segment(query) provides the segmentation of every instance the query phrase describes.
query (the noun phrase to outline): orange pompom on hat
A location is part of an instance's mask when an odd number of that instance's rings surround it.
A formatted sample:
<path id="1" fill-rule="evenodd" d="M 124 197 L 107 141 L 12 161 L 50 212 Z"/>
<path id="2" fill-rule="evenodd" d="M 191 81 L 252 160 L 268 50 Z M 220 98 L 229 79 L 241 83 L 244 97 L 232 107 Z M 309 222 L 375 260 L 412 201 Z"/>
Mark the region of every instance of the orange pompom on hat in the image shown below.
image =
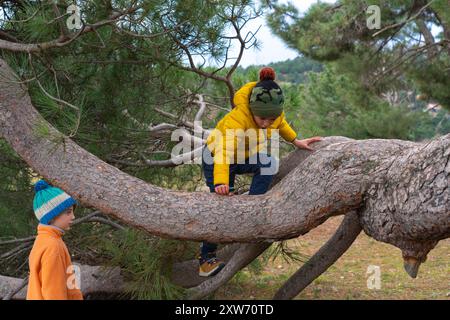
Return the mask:
<path id="1" fill-rule="evenodd" d="M 270 67 L 265 67 L 261 69 L 259 73 L 259 77 L 260 81 L 269 80 L 270 80 L 274 81 L 276 77 L 276 74 L 274 69 Z"/>

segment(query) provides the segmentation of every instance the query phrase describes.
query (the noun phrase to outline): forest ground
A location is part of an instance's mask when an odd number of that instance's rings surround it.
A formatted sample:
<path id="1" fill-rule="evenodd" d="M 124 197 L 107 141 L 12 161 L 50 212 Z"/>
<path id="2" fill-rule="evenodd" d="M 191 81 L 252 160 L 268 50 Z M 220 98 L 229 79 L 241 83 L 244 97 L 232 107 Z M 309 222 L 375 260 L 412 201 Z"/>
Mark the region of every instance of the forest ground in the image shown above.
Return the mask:
<path id="1" fill-rule="evenodd" d="M 411 279 L 403 269 L 403 261 L 400 250 L 393 246 L 374 240 L 362 231 L 351 247 L 334 265 L 311 284 L 294 299 L 427 299 L 450 300 L 450 239 L 443 240 L 429 253 L 427 261 L 421 265 L 417 279 Z M 273 262 L 272 258 L 257 275 L 246 268 L 236 275 L 228 284 L 217 291 L 213 299 L 271 299 L 277 290 L 303 263 L 295 261 L 288 263 L 278 256 Z M 311 256 L 325 243 L 338 227 L 344 217 L 340 216 L 330 219 L 320 226 L 305 235 L 293 240 L 288 240 L 288 246 L 303 254 Z M 368 279 L 373 272 L 367 273 L 369 265 L 379 266 L 381 275 L 380 289 L 368 289 Z"/>

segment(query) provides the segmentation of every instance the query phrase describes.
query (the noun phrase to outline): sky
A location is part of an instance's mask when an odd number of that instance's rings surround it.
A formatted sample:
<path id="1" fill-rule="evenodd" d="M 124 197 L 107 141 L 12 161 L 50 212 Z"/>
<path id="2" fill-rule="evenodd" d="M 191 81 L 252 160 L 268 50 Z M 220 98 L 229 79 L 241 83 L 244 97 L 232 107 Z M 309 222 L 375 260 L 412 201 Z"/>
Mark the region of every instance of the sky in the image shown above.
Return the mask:
<path id="1" fill-rule="evenodd" d="M 274 62 L 283 61 L 289 59 L 293 59 L 298 56 L 298 52 L 288 48 L 279 37 L 272 34 L 268 26 L 266 25 L 264 15 L 248 23 L 245 30 L 257 30 L 260 25 L 261 27 L 256 36 L 260 45 L 260 50 L 256 50 L 252 48 L 248 50 L 245 50 L 239 66 L 246 67 L 254 64 L 259 65 L 267 64 Z M 311 5 L 317 2 L 317 0 L 293 0 L 289 1 L 278 1 L 282 3 L 292 2 L 299 9 L 300 13 L 304 13 Z M 238 48 L 236 47 L 231 52 L 230 57 L 237 57 L 238 53 Z M 335 0 L 322 0 L 321 2 L 335 3 Z M 234 60 L 230 62 L 230 64 L 234 63 Z"/>

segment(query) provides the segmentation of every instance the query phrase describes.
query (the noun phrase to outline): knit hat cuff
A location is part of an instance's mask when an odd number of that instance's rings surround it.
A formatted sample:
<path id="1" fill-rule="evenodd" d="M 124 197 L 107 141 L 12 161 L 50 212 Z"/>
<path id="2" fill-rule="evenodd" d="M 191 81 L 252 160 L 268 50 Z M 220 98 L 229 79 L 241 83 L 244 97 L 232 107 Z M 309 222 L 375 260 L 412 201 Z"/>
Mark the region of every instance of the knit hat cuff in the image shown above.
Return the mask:
<path id="1" fill-rule="evenodd" d="M 250 109 L 253 114 L 254 115 L 260 117 L 278 117 L 282 114 L 283 110 L 282 106 L 267 105 L 264 103 L 257 101 L 255 101 L 250 104 Z"/>
<path id="2" fill-rule="evenodd" d="M 54 218 L 59 215 L 72 206 L 77 204 L 77 203 L 77 202 L 71 197 L 62 202 L 42 217 L 39 222 L 42 224 L 48 225 L 49 222 Z"/>

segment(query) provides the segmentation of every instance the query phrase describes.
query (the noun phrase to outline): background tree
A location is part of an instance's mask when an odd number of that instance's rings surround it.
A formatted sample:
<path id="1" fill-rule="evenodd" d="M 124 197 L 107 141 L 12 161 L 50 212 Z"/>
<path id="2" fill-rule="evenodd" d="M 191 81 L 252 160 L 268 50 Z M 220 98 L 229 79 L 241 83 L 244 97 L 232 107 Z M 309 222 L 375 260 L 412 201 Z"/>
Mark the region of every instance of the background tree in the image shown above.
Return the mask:
<path id="1" fill-rule="evenodd" d="M 272 3 L 268 21 L 273 31 L 278 35 L 291 47 L 308 57 L 324 62 L 332 63 L 339 74 L 346 74 L 350 80 L 374 94 L 379 96 L 389 90 L 411 88 L 426 96 L 426 98 L 438 102 L 446 108 L 450 108 L 449 76 L 450 68 L 450 21 L 448 1 L 442 0 L 369 1 L 342 0 L 332 4 L 324 3 L 316 3 L 302 16 L 293 5 Z M 369 5 L 377 5 L 381 11 L 381 29 L 369 29 L 366 21 L 371 17 L 367 12 Z"/>

